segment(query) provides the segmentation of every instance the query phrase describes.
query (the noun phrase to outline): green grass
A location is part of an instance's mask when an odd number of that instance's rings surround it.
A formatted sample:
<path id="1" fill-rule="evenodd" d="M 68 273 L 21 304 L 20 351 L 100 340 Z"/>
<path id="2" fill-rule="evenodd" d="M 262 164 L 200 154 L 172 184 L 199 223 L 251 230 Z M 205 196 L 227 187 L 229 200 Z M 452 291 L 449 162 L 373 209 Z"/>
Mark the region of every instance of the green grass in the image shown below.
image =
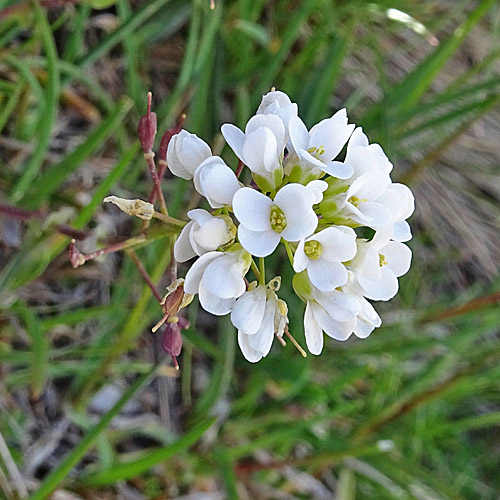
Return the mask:
<path id="1" fill-rule="evenodd" d="M 314 498 L 307 487 L 319 480 L 328 488 L 336 478 L 336 499 L 495 499 L 500 488 L 496 435 L 500 421 L 499 281 L 494 275 L 488 280 L 465 269 L 460 247 L 439 248 L 431 229 L 417 212 L 414 221 L 414 263 L 395 301 L 380 306 L 385 324 L 367 339 L 341 343 L 327 340 L 324 354 L 303 359 L 291 345 L 274 347 L 271 355 L 254 366 L 246 362 L 238 350 L 234 329 L 226 317 L 214 323 L 192 305 L 189 311 L 191 326 L 185 333 L 180 376 L 169 378 L 171 429 L 158 423 L 120 428 L 111 423 L 129 401 L 138 401 L 149 416 L 160 410 L 146 406 L 157 400 L 164 376 L 156 376 L 159 359 L 149 332 L 162 313 L 128 256 L 100 260 L 73 271 L 64 255 L 71 238 L 57 230 L 61 223 L 90 234 L 93 246 L 104 247 L 113 236 L 123 239 L 137 234 L 140 225 L 101 205 L 107 194 L 146 198 L 152 188 L 136 137 L 137 122 L 146 107 L 145 92 L 151 88 L 161 134 L 185 111 L 187 127 L 221 150 L 220 124 L 228 119 L 241 126 L 254 112 L 262 96 L 272 85 L 289 93 L 309 126 L 348 103 L 349 116 L 390 153 L 396 179 L 405 179 L 421 197 L 427 171 L 438 170 L 444 153 L 452 152 L 470 126 L 498 107 L 499 9 L 495 1 L 458 2 L 450 13 L 437 0 L 353 2 L 331 0 L 279 1 L 250 0 L 216 1 L 216 11 L 209 11 L 209 1 L 154 0 L 140 3 L 120 0 L 106 12 L 116 21 L 102 29 L 95 26 L 100 14 L 87 3 L 51 11 L 35 2 L 9 14 L 0 23 L 0 133 L 10 147 L 0 145 L 0 201 L 45 214 L 21 223 L 21 248 L 0 248 L 0 431 L 9 449 L 0 454 L 0 498 L 16 499 L 9 458 L 23 474 L 34 434 L 50 433 L 55 420 L 65 418 L 72 425 L 70 444 L 54 450 L 45 470 L 30 483 L 30 500 L 42 500 L 61 487 L 83 497 L 118 493 L 124 482 L 151 500 L 201 491 L 207 485 L 237 499 L 244 489 L 263 498 L 274 498 L 273 490 L 287 491 L 296 498 Z M 155 283 L 167 286 L 173 231 L 152 231 L 136 250 Z M 471 214 L 486 233 L 498 214 L 498 201 L 469 179 L 494 169 L 493 161 L 481 157 L 473 166 L 456 154 L 453 173 L 464 178 L 479 206 L 487 202 L 493 215 L 490 222 Z M 301 343 L 303 306 L 291 291 L 291 270 L 275 255 L 265 261 L 284 280 L 280 295 L 289 305 L 291 331 Z M 450 77 L 450 68 L 478 26 L 491 37 L 480 60 Z M 170 214 L 183 217 L 191 196 L 189 182 L 169 180 L 163 184 Z M 96 393 L 111 382 L 129 387 L 98 421 L 88 408 Z M 425 25 L 440 41 L 438 47 L 384 15 L 387 8 L 401 9 Z M 90 125 L 69 101 L 74 94 L 99 112 L 99 121 Z M 391 49 L 413 60 L 402 76 L 394 71 Z M 362 80 L 349 96 L 345 89 Z"/>

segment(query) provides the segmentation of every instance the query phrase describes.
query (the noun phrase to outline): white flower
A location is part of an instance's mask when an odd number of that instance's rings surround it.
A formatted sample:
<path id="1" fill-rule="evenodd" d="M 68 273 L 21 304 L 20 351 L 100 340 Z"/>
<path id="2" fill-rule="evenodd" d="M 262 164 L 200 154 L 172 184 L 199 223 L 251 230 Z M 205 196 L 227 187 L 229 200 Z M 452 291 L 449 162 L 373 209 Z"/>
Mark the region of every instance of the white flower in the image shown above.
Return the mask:
<path id="1" fill-rule="evenodd" d="M 225 163 L 219 156 L 211 156 L 202 162 L 197 169 L 194 176 L 194 182 L 196 190 L 206 198 L 212 208 L 220 208 L 226 205 L 231 205 L 234 194 L 239 190 L 241 186 L 234 172 Z"/>
<path id="2" fill-rule="evenodd" d="M 409 270 L 412 254 L 410 249 L 401 242 L 391 241 L 392 227 L 377 231 L 371 241 L 358 240 L 358 251 L 350 266 L 355 273 L 356 279 L 362 290 L 362 294 L 369 299 L 386 301 L 395 296 L 398 290 L 398 277 L 402 276 Z"/>
<path id="3" fill-rule="evenodd" d="M 281 162 L 286 141 L 284 124 L 278 116 L 270 114 L 259 114 L 251 118 L 246 125 L 245 133 L 232 124 L 224 124 L 221 129 L 223 135 L 229 145 L 241 161 L 250 168 L 252 172 L 267 182 L 265 189 L 274 190 L 281 180 L 283 172 Z M 257 183 L 259 179 L 255 178 Z"/>
<path id="4" fill-rule="evenodd" d="M 349 140 L 347 147 L 346 157 L 344 163 L 353 168 L 353 174 L 350 178 L 351 181 L 367 173 L 376 173 L 383 176 L 389 175 L 392 170 L 393 166 L 385 154 L 382 148 L 379 144 L 369 144 L 368 140 L 361 127 L 357 127 L 354 131 Z"/>
<path id="5" fill-rule="evenodd" d="M 324 192 L 328 187 L 328 183 L 322 180 L 312 180 L 305 186 L 309 189 L 312 190 L 315 198 L 314 203 L 315 204 L 317 204 L 321 202 L 323 198 L 323 194 Z"/>
<path id="6" fill-rule="evenodd" d="M 167 161 L 168 167 L 173 174 L 184 179 L 188 180 L 192 179 L 197 168 L 203 161 L 212 155 L 210 147 L 201 139 L 185 130 L 181 130 L 180 132 L 172 137 L 169 143 L 167 151 Z"/>
<path id="7" fill-rule="evenodd" d="M 285 127 L 287 138 L 288 136 L 288 125 L 290 118 L 298 115 L 298 108 L 297 104 L 292 102 L 286 93 L 279 91 L 271 91 L 264 95 L 258 109 L 256 114 L 270 114 L 277 115 L 282 120 Z"/>
<path id="8" fill-rule="evenodd" d="M 240 248 L 242 247 L 236 244 L 232 250 L 224 252 L 213 251 L 202 255 L 189 270 L 186 276 L 184 287 L 184 292 L 193 295 L 198 293 L 201 305 L 207 311 L 215 315 L 224 315 L 230 312 L 237 298 L 245 292 L 246 288 L 244 277 L 251 265 L 251 256 Z"/>
<path id="9" fill-rule="evenodd" d="M 196 209 L 188 212 L 187 215 L 191 220 L 182 230 L 174 245 L 174 256 L 176 261 L 180 262 L 184 262 L 196 256 L 200 256 L 208 252 L 213 251 L 231 241 L 235 235 L 235 228 L 229 217 L 217 216 L 213 216 L 205 210 L 201 209 Z M 230 229 L 234 229 L 233 233 Z"/>
<path id="10" fill-rule="evenodd" d="M 238 342 L 242 352 L 247 360 L 251 362 L 256 362 L 269 353 L 275 334 L 281 336 L 288 321 L 286 303 L 277 297 L 271 282 L 268 286 L 258 285 L 254 282 L 250 285 L 249 290 L 236 300 L 231 313 L 231 321 L 238 330 Z"/>
<path id="11" fill-rule="evenodd" d="M 363 291 L 355 279 L 353 272 L 349 270 L 349 280 L 345 286 L 341 287 L 341 291 L 348 293 L 358 301 L 361 309 L 356 318 L 357 320 L 353 332 L 358 338 L 366 338 L 371 334 L 374 329 L 379 327 L 382 322 L 380 317 L 369 301 L 362 295 Z"/>
<path id="12" fill-rule="evenodd" d="M 353 259 L 356 253 L 356 233 L 350 227 L 338 226 L 328 228 L 300 241 L 295 253 L 293 267 L 297 273 L 307 270 L 308 276 L 312 284 L 321 291 L 330 291 L 346 283 L 348 279 L 347 268 L 341 263 Z"/>
<path id="13" fill-rule="evenodd" d="M 388 207 L 392 214 L 393 233 L 391 239 L 401 242 L 409 241 L 412 237 L 410 226 L 405 220 L 413 214 L 415 207 L 415 203 L 413 195 L 410 189 L 405 185 L 397 183 L 392 183 L 387 189 L 381 197 L 376 201 Z"/>
<path id="14" fill-rule="evenodd" d="M 343 291 L 334 290 L 329 292 L 320 291 L 313 286 L 305 273 L 295 274 L 293 281 L 294 287 L 297 293 L 306 303 L 304 322 L 305 336 L 308 349 L 313 354 L 320 354 L 323 348 L 323 331 L 329 336 L 337 340 L 343 341 L 348 339 L 355 329 L 357 322 L 357 316 L 361 311 L 361 306 L 358 300 L 350 294 Z"/>
<path id="15" fill-rule="evenodd" d="M 314 190 L 299 184 L 292 183 L 285 186 L 278 192 L 273 200 L 251 188 L 242 188 L 234 195 L 233 206 L 234 213 L 240 223 L 238 230 L 238 238 L 243 247 L 254 256 L 263 257 L 271 254 L 277 246 L 281 238 L 287 241 L 298 241 L 314 232 L 318 223 L 318 219 L 312 208 L 316 198 Z"/>
<path id="16" fill-rule="evenodd" d="M 292 147 L 298 159 L 313 168 L 319 168 L 320 170 L 340 179 L 348 179 L 353 173 L 353 168 L 345 163 L 333 160 L 340 152 L 346 143 L 354 128 L 353 124 L 349 125 L 346 110 L 342 109 L 335 114 L 330 118 L 322 121 L 316 125 L 308 132 L 306 126 L 299 117 L 292 117 L 289 121 L 289 130 Z"/>
<path id="17" fill-rule="evenodd" d="M 376 172 L 366 173 L 355 179 L 348 189 L 346 193 L 342 194 L 340 198 L 344 202 L 340 202 L 341 209 L 340 214 L 345 217 L 349 218 L 361 225 L 367 226 L 376 229 L 382 227 L 391 223 L 393 216 L 383 197 L 391 183 L 389 175 Z"/>

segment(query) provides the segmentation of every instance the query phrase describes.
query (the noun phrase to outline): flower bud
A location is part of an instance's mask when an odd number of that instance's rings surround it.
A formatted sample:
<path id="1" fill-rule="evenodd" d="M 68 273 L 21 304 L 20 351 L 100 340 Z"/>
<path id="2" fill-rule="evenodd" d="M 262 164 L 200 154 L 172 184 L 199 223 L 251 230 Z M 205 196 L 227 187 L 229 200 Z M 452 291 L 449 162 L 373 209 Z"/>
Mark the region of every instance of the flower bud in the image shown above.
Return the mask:
<path id="1" fill-rule="evenodd" d="M 234 195 L 241 187 L 239 182 L 233 170 L 231 170 L 219 156 L 212 156 L 204 161 L 197 169 L 194 178 L 195 189 L 206 198 L 212 208 L 220 208 L 226 205 L 231 205 Z"/>
<path id="2" fill-rule="evenodd" d="M 181 334 L 180 327 L 177 322 L 172 322 L 166 324 L 161 336 L 161 345 L 163 349 L 166 353 L 170 354 L 174 363 L 175 368 L 178 369 L 179 367 L 176 357 L 180 355 L 182 348 L 182 338 Z"/>
<path id="3" fill-rule="evenodd" d="M 203 161 L 211 156 L 211 149 L 205 142 L 194 134 L 189 133 L 185 130 L 182 130 L 170 139 L 167 150 L 167 159 L 168 167 L 173 174 L 184 179 L 188 180 L 192 179 L 197 168 Z"/>
<path id="4" fill-rule="evenodd" d="M 121 198 L 114 196 L 108 196 L 102 201 L 106 202 L 110 202 L 114 204 L 124 212 L 129 215 L 136 216 L 144 220 L 151 220 L 153 216 L 154 212 L 154 205 L 148 202 L 138 199 L 129 200 Z"/>
<path id="5" fill-rule="evenodd" d="M 144 153 L 148 153 L 152 150 L 154 143 L 155 138 L 157 131 L 157 116 L 155 112 L 151 112 L 151 99 L 152 95 L 150 91 L 148 94 L 148 105 L 147 114 L 142 117 L 139 122 L 138 129 L 138 136 Z"/>

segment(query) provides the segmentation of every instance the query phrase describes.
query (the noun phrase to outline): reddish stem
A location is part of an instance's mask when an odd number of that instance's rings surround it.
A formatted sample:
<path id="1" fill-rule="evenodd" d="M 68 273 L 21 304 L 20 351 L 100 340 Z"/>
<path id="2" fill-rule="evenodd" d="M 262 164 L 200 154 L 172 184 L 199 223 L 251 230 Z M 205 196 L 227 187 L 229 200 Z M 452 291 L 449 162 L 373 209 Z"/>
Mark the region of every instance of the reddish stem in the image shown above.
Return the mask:
<path id="1" fill-rule="evenodd" d="M 137 255 L 135 251 L 129 250 L 127 253 L 131 258 L 136 266 L 141 276 L 147 285 L 148 285 L 156 299 L 160 302 L 162 301 L 162 297 L 157 289 L 143 264 Z"/>
<path id="2" fill-rule="evenodd" d="M 236 177 L 239 178 L 242 172 L 245 165 L 241 160 L 239 160 L 237 169 L 235 175 L 236 173 Z"/>

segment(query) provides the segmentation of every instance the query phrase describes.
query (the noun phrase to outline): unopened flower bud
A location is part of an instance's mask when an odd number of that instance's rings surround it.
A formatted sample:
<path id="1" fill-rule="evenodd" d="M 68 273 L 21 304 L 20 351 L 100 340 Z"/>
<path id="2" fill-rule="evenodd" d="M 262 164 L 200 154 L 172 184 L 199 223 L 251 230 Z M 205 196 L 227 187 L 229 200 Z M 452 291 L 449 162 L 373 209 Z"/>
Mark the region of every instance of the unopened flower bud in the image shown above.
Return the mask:
<path id="1" fill-rule="evenodd" d="M 154 204 L 138 199 L 129 200 L 121 198 L 114 196 L 108 196 L 102 201 L 106 202 L 110 202 L 118 206 L 121 210 L 129 215 L 136 216 L 144 220 L 151 220 L 153 216 L 154 212 Z"/>
<path id="2" fill-rule="evenodd" d="M 157 131 L 157 116 L 155 112 L 151 112 L 151 94 L 149 91 L 148 96 L 148 105 L 147 114 L 142 117 L 139 122 L 138 129 L 138 136 L 144 153 L 148 153 L 152 150 L 154 143 L 155 138 Z"/>
<path id="3" fill-rule="evenodd" d="M 171 322 L 173 323 L 167 323 L 162 333 L 161 340 L 161 345 L 163 349 L 166 353 L 170 354 L 174 363 L 175 368 L 178 369 L 179 367 L 176 357 L 180 355 L 182 348 L 182 338 L 181 334 L 180 327 L 177 323 Z"/>

